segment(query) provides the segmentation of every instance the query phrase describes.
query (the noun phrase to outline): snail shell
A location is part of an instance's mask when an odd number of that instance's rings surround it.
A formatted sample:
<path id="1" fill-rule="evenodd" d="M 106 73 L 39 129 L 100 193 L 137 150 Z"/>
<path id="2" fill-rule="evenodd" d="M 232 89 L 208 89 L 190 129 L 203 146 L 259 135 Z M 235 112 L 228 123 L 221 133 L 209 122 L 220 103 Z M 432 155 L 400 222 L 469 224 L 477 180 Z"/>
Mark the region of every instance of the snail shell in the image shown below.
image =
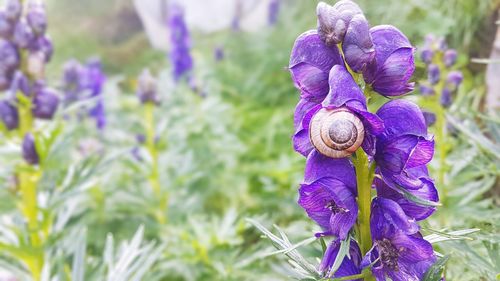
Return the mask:
<path id="1" fill-rule="evenodd" d="M 341 108 L 330 110 L 324 108 L 320 110 L 313 116 L 310 127 L 310 140 L 314 147 L 323 155 L 333 158 L 343 158 L 349 156 L 359 148 L 363 141 L 365 133 L 363 124 L 357 116 L 346 108 Z"/>

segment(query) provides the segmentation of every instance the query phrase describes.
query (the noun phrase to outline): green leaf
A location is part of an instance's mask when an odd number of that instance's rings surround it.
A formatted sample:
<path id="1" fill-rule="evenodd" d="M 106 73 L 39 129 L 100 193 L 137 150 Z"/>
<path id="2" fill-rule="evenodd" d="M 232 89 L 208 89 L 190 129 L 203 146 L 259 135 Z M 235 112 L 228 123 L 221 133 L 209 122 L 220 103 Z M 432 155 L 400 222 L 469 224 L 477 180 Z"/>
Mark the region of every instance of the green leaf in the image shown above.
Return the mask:
<path id="1" fill-rule="evenodd" d="M 342 240 L 341 243 L 339 251 L 331 268 L 329 272 L 328 276 L 333 277 L 334 275 L 341 265 L 344 259 L 348 254 L 349 253 L 351 237 L 349 235 L 346 240 Z"/>
<path id="2" fill-rule="evenodd" d="M 441 277 L 445 267 L 446 262 L 450 259 L 449 255 L 446 255 L 438 260 L 438 261 L 431 266 L 424 276 L 423 281 L 437 281 L 441 280 Z"/>
<path id="3" fill-rule="evenodd" d="M 413 202 L 419 205 L 424 206 L 431 206 L 435 207 L 437 206 L 441 206 L 441 204 L 437 202 L 434 202 L 429 200 L 423 199 L 419 197 L 412 194 L 404 188 L 398 185 L 395 185 L 397 189 L 401 191 L 403 193 L 404 197 Z"/>

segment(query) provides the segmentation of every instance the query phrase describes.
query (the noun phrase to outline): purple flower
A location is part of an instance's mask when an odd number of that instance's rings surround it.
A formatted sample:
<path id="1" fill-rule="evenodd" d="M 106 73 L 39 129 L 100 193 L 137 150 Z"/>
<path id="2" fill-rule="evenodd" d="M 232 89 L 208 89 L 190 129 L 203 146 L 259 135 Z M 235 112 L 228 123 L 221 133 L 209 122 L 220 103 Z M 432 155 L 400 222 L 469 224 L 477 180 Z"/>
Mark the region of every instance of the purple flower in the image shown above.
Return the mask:
<path id="1" fill-rule="evenodd" d="M 375 179 L 374 182 L 377 192 L 378 197 L 390 199 L 398 204 L 407 216 L 416 220 L 417 221 L 423 220 L 430 216 L 436 209 L 436 207 L 427 205 L 425 206 L 414 202 L 405 197 L 401 192 L 394 189 L 389 186 L 381 179 Z M 408 169 L 408 173 L 417 178 L 423 183 L 419 189 L 411 190 L 413 189 L 406 190 L 415 197 L 433 202 L 438 202 L 439 198 L 437 190 L 432 180 L 429 176 L 426 166 L 420 166 L 418 167 Z"/>
<path id="2" fill-rule="evenodd" d="M 434 53 L 432 49 L 426 48 L 427 49 L 423 49 L 421 53 L 421 58 L 424 63 L 429 64 L 431 63 L 434 55 Z"/>
<path id="3" fill-rule="evenodd" d="M 343 41 L 351 21 L 355 15 L 363 15 L 362 11 L 358 5 L 352 1 L 348 0 L 340 0 L 333 7 L 323 2 L 318 3 L 316 11 L 318 19 L 318 33 L 322 40 L 326 45 L 331 46 L 341 43 Z"/>
<path id="4" fill-rule="evenodd" d="M 307 211 L 308 216 L 321 226 L 324 232 L 318 235 L 333 235 L 341 239 L 345 239 L 356 220 L 358 211 L 355 197 L 356 193 L 356 179 L 352 163 L 347 158 L 339 159 L 329 158 L 313 150 L 309 155 L 307 159 L 306 164 L 304 180 L 299 190 L 299 197 L 298 204 Z"/>
<path id="5" fill-rule="evenodd" d="M 356 130 L 356 134 L 361 134 L 362 142 L 363 147 L 367 153 L 372 153 L 374 148 L 372 141 L 373 137 L 383 132 L 383 123 L 379 117 L 367 111 L 366 99 L 349 72 L 342 65 L 335 65 L 330 72 L 329 85 L 330 89 L 328 94 L 323 101 L 321 105 L 317 105 L 313 102 L 302 100 L 297 107 L 294 118 L 296 127 L 296 132 L 293 137 L 294 147 L 297 151 L 306 157 L 313 148 L 310 139 L 311 122 L 313 117 L 317 114 L 320 109 L 326 113 L 336 109 L 344 109 L 351 114 L 353 114 L 363 123 L 363 132 L 359 131 L 357 127 L 351 126 L 348 131 Z M 322 123 L 321 126 L 328 126 L 334 130 L 330 132 L 330 137 L 338 124 L 339 120 L 328 121 L 329 117 L 326 117 L 326 123 Z M 331 149 L 342 151 L 348 149 L 343 146 L 335 148 L 327 144 Z M 344 141 L 349 143 L 349 140 L 358 136 L 352 136 Z M 352 150 L 346 156 L 353 152 Z"/>
<path id="6" fill-rule="evenodd" d="M 447 108 L 451 106 L 452 102 L 452 92 L 449 88 L 445 87 L 442 91 L 440 99 L 440 104 L 445 108 Z"/>
<path id="7" fill-rule="evenodd" d="M 341 243 L 340 244 L 340 240 L 333 240 L 328 246 L 319 267 L 319 271 L 323 274 L 324 277 L 333 277 L 338 278 L 347 276 L 354 275 L 361 273 L 361 252 L 359 247 L 355 240 L 351 240 L 350 243 L 349 255 L 345 257 L 340 266 L 333 276 L 331 274 L 331 269 L 339 252 Z M 361 280 L 360 278 L 355 280 Z"/>
<path id="8" fill-rule="evenodd" d="M 142 103 L 152 102 L 153 103 L 158 103 L 159 101 L 157 93 L 157 83 L 155 78 L 153 77 L 148 69 L 144 69 L 142 73 L 139 77 L 138 79 L 137 90 L 137 95 Z"/>
<path id="9" fill-rule="evenodd" d="M 381 174 L 385 181 L 392 187 L 396 185 L 401 186 L 407 189 L 420 189 L 424 183 L 417 177 L 408 172 L 408 169 L 427 164 L 432 159 L 434 151 L 434 141 L 432 136 L 428 135 L 424 117 L 418 106 L 408 101 L 402 100 L 394 100 L 385 104 L 377 111 L 377 115 L 384 121 L 385 129 L 384 133 L 377 137 L 376 150 L 375 159 Z"/>
<path id="10" fill-rule="evenodd" d="M 342 47 L 346 61 L 353 71 L 358 72 L 363 71 L 367 64 L 373 61 L 375 55 L 375 51 L 369 30 L 370 28 L 369 24 L 358 5 L 349 0 L 340 0 L 333 7 L 323 2 L 318 3 L 317 7 L 318 25 L 318 33 L 322 41 L 328 46 L 333 46 L 342 42 Z"/>
<path id="11" fill-rule="evenodd" d="M 430 96 L 435 95 L 434 89 L 433 88 L 423 84 L 421 84 L 420 87 L 420 91 L 423 96 Z"/>
<path id="12" fill-rule="evenodd" d="M 459 71 L 452 71 L 448 73 L 447 80 L 447 84 L 452 87 L 452 89 L 456 90 L 462 82 L 463 80 L 463 74 Z"/>
<path id="13" fill-rule="evenodd" d="M 223 60 L 225 55 L 224 52 L 224 51 L 223 47 L 219 46 L 220 47 L 216 47 L 214 51 L 214 57 L 217 62 L 218 60 L 218 62 Z"/>
<path id="14" fill-rule="evenodd" d="M 104 106 L 104 102 L 102 94 L 102 88 L 105 82 L 106 78 L 102 70 L 102 66 L 100 60 L 96 59 L 92 59 L 86 64 L 87 70 L 87 88 L 91 91 L 90 96 L 97 99 L 95 106 L 89 110 L 89 115 L 95 119 L 97 128 L 100 129 L 104 129 L 106 122 L 105 110 Z"/>
<path id="15" fill-rule="evenodd" d="M 395 281 L 421 280 L 426 271 L 434 263 L 435 258 L 431 244 L 422 238 L 419 232 L 419 228 L 415 221 L 408 218 L 400 206 L 395 202 L 389 199 L 381 198 L 375 198 L 372 203 L 372 210 L 370 222 L 370 226 L 374 247 L 366 256 L 362 263 L 364 265 L 375 262 L 372 272 L 378 281 L 385 281 L 388 277 Z"/>
<path id="16" fill-rule="evenodd" d="M 15 27 L 12 39 L 12 41 L 17 47 L 22 48 L 27 48 L 32 47 L 32 46 L 35 41 L 35 34 L 34 34 L 32 29 L 24 19 L 20 19 L 22 20 L 18 21 Z"/>
<path id="17" fill-rule="evenodd" d="M 34 45 L 34 50 L 40 52 L 44 55 L 44 59 L 45 63 L 47 63 L 51 60 L 53 53 L 53 47 L 52 40 L 46 35 L 42 36 L 38 36 Z"/>
<path id="18" fill-rule="evenodd" d="M 428 80 L 431 85 L 433 85 L 437 84 L 440 80 L 440 70 L 438 66 L 434 64 L 430 64 L 429 66 L 428 64 Z"/>
<path id="19" fill-rule="evenodd" d="M 8 38 L 12 35 L 14 27 L 14 25 L 7 17 L 5 11 L 0 10 L 0 37 L 7 38 Z"/>
<path id="20" fill-rule="evenodd" d="M 16 71 L 12 79 L 12 81 L 10 85 L 10 92 L 15 96 L 18 91 L 22 92 L 24 95 L 29 96 L 31 95 L 31 86 L 29 81 L 27 77 L 22 73 L 24 72 L 17 70 L 19 71 Z"/>
<path id="21" fill-rule="evenodd" d="M 10 101 L 6 100 L 2 100 L 1 102 L 0 100 L 0 117 L 3 122 L 5 126 L 8 130 L 13 130 L 18 128 L 19 122 L 19 117 L 17 108 L 13 105 L 12 105 Z"/>
<path id="22" fill-rule="evenodd" d="M 277 23 L 280 8 L 281 0 L 271 0 L 269 4 L 268 11 L 268 23 L 269 25 L 273 25 Z"/>
<path id="23" fill-rule="evenodd" d="M 375 91 L 384 96 L 397 96 L 405 94 L 413 90 L 415 83 L 408 83 L 415 69 L 414 59 L 413 55 L 414 49 L 405 35 L 395 27 L 388 25 L 379 25 L 370 29 L 370 31 L 375 48 L 375 59 L 367 68 L 363 73 L 366 83 L 370 84 Z"/>
<path id="24" fill-rule="evenodd" d="M 5 7 L 5 12 L 6 16 L 9 21 L 13 22 L 17 21 L 20 17 L 22 13 L 22 5 L 21 1 L 17 0 L 8 0 Z"/>
<path id="25" fill-rule="evenodd" d="M 435 114 L 431 112 L 424 111 L 422 112 L 425 120 L 426 125 L 429 127 L 436 123 L 436 116 Z"/>
<path id="26" fill-rule="evenodd" d="M 173 77 L 176 82 L 182 77 L 189 74 L 193 67 L 193 63 L 190 51 L 190 38 L 189 31 L 184 20 L 184 10 L 179 6 L 174 4 L 170 7 L 168 23 L 170 30 L 170 39 L 171 43 L 170 58 L 173 68 Z"/>
<path id="27" fill-rule="evenodd" d="M 1 38 L 0 39 L 0 72 L 1 70 L 5 71 L 2 73 L 7 73 L 18 67 L 20 60 L 19 53 L 16 47 L 10 42 Z"/>
<path id="28" fill-rule="evenodd" d="M 446 67 L 450 67 L 454 65 L 456 63 L 457 57 L 457 51 L 453 49 L 447 49 L 444 54 L 443 61 Z"/>
<path id="29" fill-rule="evenodd" d="M 22 144 L 22 154 L 25 161 L 31 165 L 37 165 L 39 162 L 39 156 L 36 149 L 35 140 L 32 134 L 31 133 L 27 133 L 24 138 Z"/>
<path id="30" fill-rule="evenodd" d="M 400 231 L 386 237 L 382 237 L 374 240 L 374 247 L 367 255 L 361 265 L 367 265 L 375 261 L 372 272 L 377 281 L 384 281 L 388 278 L 394 281 L 422 280 L 427 271 L 436 259 L 433 253 L 432 245 L 427 241 L 418 233 L 411 235 L 407 235 Z"/>
<path id="31" fill-rule="evenodd" d="M 43 87 L 41 90 L 36 92 L 34 98 L 33 102 L 34 106 L 32 111 L 34 116 L 38 118 L 48 120 L 52 119 L 58 107 L 59 103 L 59 99 L 55 91 L 51 88 Z"/>
<path id="32" fill-rule="evenodd" d="M 296 88 L 300 90 L 302 98 L 320 103 L 325 98 L 329 90 L 328 80 L 330 71 L 334 65 L 343 64 L 343 60 L 336 46 L 329 47 L 324 44 L 316 30 L 310 30 L 300 35 L 295 42 L 291 54 L 289 65 L 289 69 Z"/>
<path id="33" fill-rule="evenodd" d="M 72 59 L 64 64 L 63 71 L 62 88 L 64 92 L 64 100 L 66 105 L 76 101 L 82 98 L 79 96 L 85 87 L 85 79 L 86 71 L 84 67 L 76 60 Z"/>
<path id="34" fill-rule="evenodd" d="M 37 35 L 42 35 L 45 33 L 47 26 L 47 20 L 44 6 L 40 3 L 38 3 L 33 1 L 28 5 L 28 9 L 26 17 L 29 24 L 33 30 Z"/>

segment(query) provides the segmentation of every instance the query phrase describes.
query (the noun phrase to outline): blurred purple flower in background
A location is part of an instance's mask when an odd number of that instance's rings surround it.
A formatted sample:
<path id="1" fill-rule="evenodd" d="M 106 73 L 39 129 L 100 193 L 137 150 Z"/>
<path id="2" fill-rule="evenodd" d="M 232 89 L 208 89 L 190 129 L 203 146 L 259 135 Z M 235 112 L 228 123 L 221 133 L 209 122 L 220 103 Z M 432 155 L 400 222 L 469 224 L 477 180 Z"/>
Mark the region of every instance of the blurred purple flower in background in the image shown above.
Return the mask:
<path id="1" fill-rule="evenodd" d="M 6 100 L 2 100 L 1 102 L 0 100 L 0 117 L 3 123 L 8 130 L 13 130 L 18 128 L 19 124 L 19 120 L 18 111 L 17 107 L 13 105 L 10 101 Z"/>
<path id="2" fill-rule="evenodd" d="M 270 25 L 274 25 L 277 23 L 280 9 L 281 4 L 281 0 L 271 0 L 268 7 L 268 24 Z"/>
<path id="3" fill-rule="evenodd" d="M 103 129 L 106 125 L 106 119 L 104 102 L 103 93 L 103 86 L 106 80 L 106 77 L 102 69 L 102 65 L 99 59 L 94 58 L 89 60 L 86 65 L 87 71 L 87 87 L 90 91 L 90 97 L 96 99 L 96 105 L 89 110 L 89 115 L 95 119 L 96 125 L 98 129 Z"/>
<path id="4" fill-rule="evenodd" d="M 224 49 L 222 46 L 219 46 L 214 49 L 214 57 L 217 62 L 219 62 L 223 60 L 225 56 Z"/>
<path id="5" fill-rule="evenodd" d="M 170 31 L 170 59 L 172 66 L 172 74 L 175 81 L 178 81 L 185 76 L 189 79 L 190 73 L 193 67 L 193 61 L 190 53 L 191 43 L 190 34 L 184 19 L 184 11 L 182 7 L 176 4 L 172 4 L 170 7 L 168 19 L 168 24 Z"/>
<path id="6" fill-rule="evenodd" d="M 34 93 L 33 105 L 33 109 L 32 111 L 34 116 L 38 118 L 48 120 L 52 119 L 58 107 L 59 103 L 59 99 L 55 90 L 47 87 L 44 87 Z"/>
<path id="7" fill-rule="evenodd" d="M 35 140 L 32 134 L 31 133 L 27 133 L 24 137 L 22 144 L 22 154 L 25 161 L 31 165 L 37 165 L 39 162 L 39 157 L 38 153 L 36 149 Z"/>

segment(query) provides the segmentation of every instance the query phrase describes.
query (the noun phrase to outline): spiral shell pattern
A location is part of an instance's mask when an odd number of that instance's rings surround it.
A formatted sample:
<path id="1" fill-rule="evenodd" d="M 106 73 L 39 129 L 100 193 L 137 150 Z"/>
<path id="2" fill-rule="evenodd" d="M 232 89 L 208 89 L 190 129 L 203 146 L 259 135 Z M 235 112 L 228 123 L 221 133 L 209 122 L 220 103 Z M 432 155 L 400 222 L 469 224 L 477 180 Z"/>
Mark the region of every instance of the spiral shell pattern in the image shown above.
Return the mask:
<path id="1" fill-rule="evenodd" d="M 314 147 L 323 155 L 333 158 L 343 158 L 350 155 L 360 147 L 364 139 L 364 135 L 365 133 L 363 124 L 357 116 L 346 108 L 341 108 L 330 110 L 323 108 L 316 113 L 311 120 L 310 131 L 310 140 Z"/>

